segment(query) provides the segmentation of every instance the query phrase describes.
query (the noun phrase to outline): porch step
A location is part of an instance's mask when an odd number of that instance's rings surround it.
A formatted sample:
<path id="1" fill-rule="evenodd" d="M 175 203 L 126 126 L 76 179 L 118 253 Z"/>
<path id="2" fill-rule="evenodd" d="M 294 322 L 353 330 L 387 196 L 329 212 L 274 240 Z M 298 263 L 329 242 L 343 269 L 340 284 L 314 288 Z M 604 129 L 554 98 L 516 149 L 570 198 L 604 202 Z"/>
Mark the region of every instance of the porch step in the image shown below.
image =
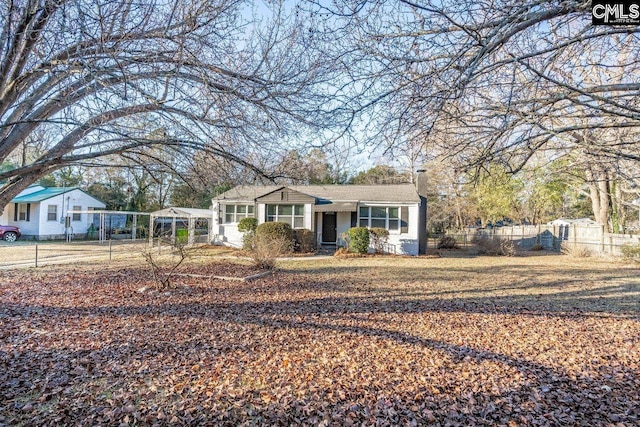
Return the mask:
<path id="1" fill-rule="evenodd" d="M 316 253 L 319 255 L 333 255 L 336 251 L 338 246 L 334 245 L 322 245 L 317 249 Z"/>

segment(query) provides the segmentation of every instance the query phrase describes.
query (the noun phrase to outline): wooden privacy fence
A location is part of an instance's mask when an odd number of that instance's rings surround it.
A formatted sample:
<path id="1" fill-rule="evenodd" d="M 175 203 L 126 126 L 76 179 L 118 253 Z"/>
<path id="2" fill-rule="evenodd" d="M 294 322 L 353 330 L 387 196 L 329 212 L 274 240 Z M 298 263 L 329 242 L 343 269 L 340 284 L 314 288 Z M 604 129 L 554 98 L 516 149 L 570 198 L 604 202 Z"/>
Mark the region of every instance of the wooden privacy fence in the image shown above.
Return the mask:
<path id="1" fill-rule="evenodd" d="M 528 250 L 539 244 L 546 250 L 558 251 L 566 247 L 573 249 L 586 249 L 593 253 L 615 255 L 622 255 L 622 246 L 627 245 L 640 245 L 640 235 L 620 234 L 607 233 L 603 225 L 583 225 L 571 224 L 569 225 L 533 225 L 511 226 L 482 229 L 470 229 L 460 232 L 446 234 L 456 238 L 459 243 L 464 245 L 472 243 L 476 239 L 480 237 L 490 238 L 495 236 L 513 241 L 519 249 Z"/>

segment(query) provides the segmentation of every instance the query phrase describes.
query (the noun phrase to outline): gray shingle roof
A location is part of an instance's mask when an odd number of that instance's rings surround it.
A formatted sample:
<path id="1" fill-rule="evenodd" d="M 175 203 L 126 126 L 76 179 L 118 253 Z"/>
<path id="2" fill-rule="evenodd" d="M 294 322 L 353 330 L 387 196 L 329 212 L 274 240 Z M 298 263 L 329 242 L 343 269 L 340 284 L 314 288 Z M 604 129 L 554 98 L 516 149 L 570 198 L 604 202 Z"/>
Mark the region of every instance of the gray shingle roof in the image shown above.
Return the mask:
<path id="1" fill-rule="evenodd" d="M 303 193 L 321 200 L 340 201 L 375 202 L 389 202 L 404 203 L 417 202 L 421 201 L 413 184 L 391 184 L 388 185 L 301 185 L 238 186 L 214 198 L 214 200 L 243 201 L 252 201 L 259 197 L 277 190 L 284 187 Z"/>

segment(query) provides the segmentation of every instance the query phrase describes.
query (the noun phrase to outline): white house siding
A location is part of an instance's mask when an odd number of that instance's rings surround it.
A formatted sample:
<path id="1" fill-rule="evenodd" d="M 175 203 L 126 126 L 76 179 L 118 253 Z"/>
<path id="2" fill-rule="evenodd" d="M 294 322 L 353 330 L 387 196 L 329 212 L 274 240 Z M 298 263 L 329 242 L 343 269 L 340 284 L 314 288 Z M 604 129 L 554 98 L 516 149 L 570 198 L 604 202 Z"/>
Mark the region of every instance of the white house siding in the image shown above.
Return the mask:
<path id="1" fill-rule="evenodd" d="M 96 199 L 79 190 L 72 190 L 72 191 L 43 200 L 39 205 L 39 221 L 41 225 L 38 236 L 39 239 L 53 239 L 64 238 L 65 234 L 65 225 L 63 217 L 69 215 L 68 211 L 73 209 L 74 206 L 80 206 L 82 211 L 86 211 L 90 208 L 97 209 L 102 209 L 106 205 L 96 203 Z M 85 235 L 92 222 L 93 214 L 81 214 L 81 221 L 71 221 L 72 231 L 76 238 Z M 55 221 L 48 221 L 48 205 L 57 205 L 57 217 Z"/>
<path id="2" fill-rule="evenodd" d="M 40 223 L 38 220 L 41 211 L 39 203 L 31 203 L 30 212 L 30 221 L 18 221 L 14 224 L 21 228 L 20 229 L 23 236 L 38 236 L 40 232 Z"/>
<path id="3" fill-rule="evenodd" d="M 221 243 L 228 246 L 237 247 L 241 247 L 243 234 L 242 232 L 238 231 L 237 224 L 225 224 L 220 222 L 224 220 L 224 206 L 217 202 L 213 202 L 213 214 L 212 223 L 213 243 Z M 240 202 L 236 203 L 230 202 L 227 204 L 247 204 L 247 202 Z"/>
<path id="4" fill-rule="evenodd" d="M 39 236 L 40 239 L 45 239 L 64 238 L 64 222 L 61 223 L 60 220 L 63 214 L 63 210 L 62 206 L 63 202 L 63 196 L 67 196 L 66 195 L 60 195 L 44 200 L 40 203 L 41 209 L 40 207 L 39 221 L 41 225 Z M 56 219 L 52 221 L 48 220 L 48 206 L 56 204 L 57 208 Z"/>
<path id="5" fill-rule="evenodd" d="M 419 244 L 418 240 L 419 228 L 419 205 L 413 205 L 408 207 L 408 232 L 399 234 L 389 234 L 388 243 L 394 245 L 397 253 L 399 254 L 412 255 L 418 255 L 419 251 Z"/>
<path id="6" fill-rule="evenodd" d="M 351 227 L 351 212 L 337 212 L 337 216 L 336 220 L 337 224 L 337 238 L 339 243 L 343 243 L 343 239 L 341 237 L 342 234 L 348 231 Z"/>
<path id="7" fill-rule="evenodd" d="M 406 234 L 399 231 L 390 231 L 388 242 L 395 250 L 395 254 L 416 255 L 419 253 L 418 233 L 419 210 L 419 206 L 415 204 L 410 205 L 398 203 L 385 204 L 377 203 L 369 203 L 363 202 L 361 206 L 389 206 L 408 207 L 408 229 Z M 351 212 L 337 212 L 337 236 L 339 245 L 346 244 L 340 236 L 351 228 Z M 322 234 L 322 214 L 320 211 L 317 215 L 317 228 L 316 232 L 318 244 L 321 242 Z"/>
<path id="8" fill-rule="evenodd" d="M 6 218 L 1 221 L 2 224 L 5 224 L 19 227 L 22 235 L 28 238 L 28 236 L 37 236 L 39 231 L 39 220 L 38 222 L 39 214 L 39 203 L 30 203 L 30 221 L 23 220 L 14 221 L 16 205 L 15 203 L 10 203 L 6 208 L 3 217 Z"/>
<path id="9" fill-rule="evenodd" d="M 359 206 L 389 206 L 408 207 L 408 229 L 406 233 L 402 233 L 399 231 L 390 231 L 388 238 L 388 244 L 393 245 L 392 247 L 395 251 L 396 254 L 413 255 L 419 255 L 419 242 L 418 238 L 419 232 L 419 205 L 417 204 L 366 202 L 362 202 Z"/>
<path id="10" fill-rule="evenodd" d="M 224 213 L 219 214 L 221 207 L 219 202 L 213 201 L 213 234 L 217 236 L 212 240 L 216 243 L 234 247 L 241 247 L 243 242 L 243 233 L 238 231 L 237 224 L 230 224 L 220 223 L 220 220 L 224 220 Z M 308 229 L 312 229 L 312 204 L 304 204 L 304 227 Z M 256 206 L 255 214 L 259 224 L 264 223 L 266 218 L 266 205 L 261 203 Z M 228 202 L 228 204 L 245 204 L 248 202 Z"/>
<path id="11" fill-rule="evenodd" d="M 266 216 L 266 205 L 261 203 L 257 205 L 256 213 L 256 217 L 258 221 L 258 224 L 265 222 Z"/>
<path id="12" fill-rule="evenodd" d="M 313 215 L 312 209 L 312 205 L 310 204 L 305 204 L 304 207 L 304 228 L 311 230 L 313 229 L 312 220 L 312 213 Z"/>
<path id="13" fill-rule="evenodd" d="M 239 231 L 236 224 L 226 224 L 219 227 L 220 232 L 219 235 L 224 236 L 223 244 L 235 247 L 241 247 L 242 243 L 243 233 Z"/>

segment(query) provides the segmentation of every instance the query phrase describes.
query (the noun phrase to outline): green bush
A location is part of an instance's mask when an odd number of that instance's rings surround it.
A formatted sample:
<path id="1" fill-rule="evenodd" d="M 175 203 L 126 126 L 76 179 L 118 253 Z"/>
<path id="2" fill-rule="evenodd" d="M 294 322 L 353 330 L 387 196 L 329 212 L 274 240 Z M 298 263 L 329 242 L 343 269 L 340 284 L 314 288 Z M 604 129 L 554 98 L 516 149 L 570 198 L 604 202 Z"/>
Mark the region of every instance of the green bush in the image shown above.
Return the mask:
<path id="1" fill-rule="evenodd" d="M 376 253 L 384 253 L 384 247 L 388 240 L 389 232 L 387 229 L 379 227 L 374 227 L 369 229 L 371 243 Z"/>
<path id="2" fill-rule="evenodd" d="M 251 250 L 254 243 L 254 239 L 255 231 L 258 225 L 258 219 L 250 217 L 246 217 L 241 219 L 238 224 L 238 230 L 243 232 L 243 250 Z"/>
<path id="3" fill-rule="evenodd" d="M 369 230 L 365 227 L 352 227 L 347 232 L 347 238 L 350 251 L 357 253 L 364 254 L 368 252 L 370 241 L 370 234 Z"/>
<path id="4" fill-rule="evenodd" d="M 181 245 L 187 244 L 188 240 L 188 230 L 186 229 L 177 229 L 176 232 L 176 244 L 183 244 Z"/>
<path id="5" fill-rule="evenodd" d="M 295 241 L 295 247 L 296 251 L 300 252 L 305 253 L 313 252 L 315 240 L 313 231 L 308 229 L 294 229 Z"/>
<path id="6" fill-rule="evenodd" d="M 238 224 L 238 231 L 245 233 L 248 232 L 254 232 L 258 226 L 258 221 L 256 218 L 250 217 L 245 217 L 240 220 Z"/>

